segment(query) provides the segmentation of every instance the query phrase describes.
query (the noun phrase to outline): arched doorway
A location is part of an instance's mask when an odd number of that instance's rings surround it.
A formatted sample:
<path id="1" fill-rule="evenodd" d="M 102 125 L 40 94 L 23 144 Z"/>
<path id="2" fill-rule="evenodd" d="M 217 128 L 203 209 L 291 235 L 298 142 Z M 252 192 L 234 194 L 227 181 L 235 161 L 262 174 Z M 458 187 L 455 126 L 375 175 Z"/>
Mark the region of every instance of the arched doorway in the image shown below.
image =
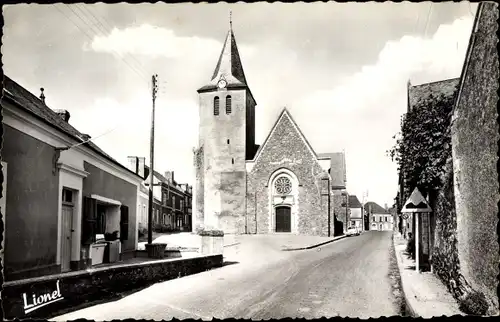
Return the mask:
<path id="1" fill-rule="evenodd" d="M 291 207 L 289 206 L 277 206 L 275 209 L 276 226 L 275 229 L 276 232 L 291 232 Z"/>
<path id="2" fill-rule="evenodd" d="M 274 233 L 298 233 L 299 229 L 298 225 L 299 201 L 299 184 L 298 179 L 294 173 L 288 169 L 284 168 L 280 168 L 273 172 L 270 177 L 268 182 L 269 204 L 269 232 Z"/>
<path id="3" fill-rule="evenodd" d="M 383 229 L 383 224 L 380 224 L 379 226 L 379 230 L 382 231 Z"/>

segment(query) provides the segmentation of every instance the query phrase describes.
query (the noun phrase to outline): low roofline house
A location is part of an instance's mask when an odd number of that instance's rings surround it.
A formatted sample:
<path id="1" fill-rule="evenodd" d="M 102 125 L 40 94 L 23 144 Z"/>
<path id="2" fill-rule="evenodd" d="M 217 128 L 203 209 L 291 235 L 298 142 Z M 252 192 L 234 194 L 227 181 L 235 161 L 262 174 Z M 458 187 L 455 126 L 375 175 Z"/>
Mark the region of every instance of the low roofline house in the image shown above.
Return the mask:
<path id="1" fill-rule="evenodd" d="M 154 230 L 190 231 L 192 223 L 192 186 L 188 184 L 178 184 L 175 180 L 173 171 L 166 171 L 164 176 L 155 170 L 154 172 L 153 191 L 154 200 L 153 209 L 153 218 Z M 148 225 L 148 211 L 150 175 L 149 167 L 145 163 L 145 157 L 129 156 L 129 169 L 141 175 L 144 181 L 141 186 L 139 210 L 140 208 L 140 215 L 138 219 L 138 226 L 142 229 L 147 229 Z"/>
<path id="2" fill-rule="evenodd" d="M 388 231 L 392 231 L 393 227 L 394 219 L 390 209 L 387 207 L 387 203 L 384 208 L 375 202 L 370 201 L 364 204 L 364 209 L 369 219 L 369 230 Z"/>
<path id="3" fill-rule="evenodd" d="M 137 245 L 135 218 L 138 199 L 138 191 L 142 178 L 112 158 L 69 123 L 70 113 L 65 110 L 52 110 L 46 105 L 43 90 L 40 99 L 8 77 L 4 75 L 2 100 L 4 137 L 2 151 L 2 165 L 4 169 L 2 212 L 5 230 L 4 249 L 4 276 L 7 281 L 83 269 L 104 260 L 102 253 L 103 247 L 95 243 L 106 233 L 118 232 L 107 260 L 111 261 L 134 256 Z"/>
<path id="4" fill-rule="evenodd" d="M 358 228 L 363 229 L 363 215 L 362 206 L 359 200 L 356 195 L 349 195 L 348 197 L 349 217 L 350 223 L 349 221 L 349 226 Z"/>

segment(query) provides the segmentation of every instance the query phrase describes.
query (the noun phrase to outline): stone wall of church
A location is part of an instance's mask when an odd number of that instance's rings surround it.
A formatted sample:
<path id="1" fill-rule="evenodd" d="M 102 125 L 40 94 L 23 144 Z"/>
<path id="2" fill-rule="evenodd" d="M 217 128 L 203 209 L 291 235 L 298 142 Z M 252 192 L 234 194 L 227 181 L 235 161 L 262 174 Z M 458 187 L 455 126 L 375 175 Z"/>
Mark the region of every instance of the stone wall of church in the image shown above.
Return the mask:
<path id="1" fill-rule="evenodd" d="M 298 197 L 295 202 L 299 202 L 298 211 L 298 232 L 301 234 L 326 236 L 328 231 L 328 210 L 327 198 L 321 196 L 321 178 L 325 176 L 325 171 L 321 168 L 316 158 L 310 151 L 300 135 L 288 117 L 284 115 L 277 125 L 247 176 L 247 221 L 249 233 L 270 233 L 270 210 L 271 206 L 269 190 L 273 187 L 268 187 L 269 181 L 274 172 L 283 168 L 293 172 L 299 181 Z"/>
<path id="2" fill-rule="evenodd" d="M 203 145 L 199 148 L 194 150 L 194 163 L 196 179 L 196 182 L 193 189 L 193 201 L 194 205 L 193 214 L 194 218 L 193 227 L 193 231 L 204 226 L 204 169 L 203 158 L 204 160 L 203 151 Z"/>
<path id="3" fill-rule="evenodd" d="M 245 216 L 245 188 L 246 134 L 246 116 L 247 92 L 243 90 L 222 90 L 200 94 L 200 145 L 203 145 L 203 189 L 204 225 L 208 228 L 222 229 L 226 233 L 240 233 Z M 219 107 L 218 114 L 213 111 L 216 96 L 219 100 Z M 231 109 L 227 111 L 226 106 L 230 102 Z"/>

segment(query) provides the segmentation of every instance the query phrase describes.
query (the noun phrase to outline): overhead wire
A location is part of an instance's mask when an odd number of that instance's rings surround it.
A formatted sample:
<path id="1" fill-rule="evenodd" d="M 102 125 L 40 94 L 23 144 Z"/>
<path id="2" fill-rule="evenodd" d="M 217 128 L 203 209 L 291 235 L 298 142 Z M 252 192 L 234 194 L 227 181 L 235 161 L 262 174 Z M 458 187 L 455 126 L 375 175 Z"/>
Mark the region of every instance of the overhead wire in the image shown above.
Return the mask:
<path id="1" fill-rule="evenodd" d="M 147 82 L 148 82 L 144 75 L 141 73 L 144 73 L 140 71 L 130 65 L 119 53 L 112 49 L 111 50 L 112 52 L 119 57 L 122 62 L 124 63 L 131 69 L 143 80 Z M 76 17 L 86 25 L 91 28 L 92 31 L 94 31 L 94 35 L 97 35 L 101 33 L 98 30 L 97 34 L 94 29 L 92 29 L 91 25 L 82 18 L 70 5 L 66 4 L 64 4 L 67 8 L 71 10 Z M 92 37 L 89 37 L 91 41 L 93 41 Z M 106 35 L 102 34 L 100 34 L 104 36 Z"/>
<path id="2" fill-rule="evenodd" d="M 146 81 L 150 90 L 152 85 L 149 82 L 140 71 L 133 67 L 120 55 L 116 51 L 112 50 L 120 59 L 123 63 L 129 67 L 142 81 Z M 82 28 L 73 20 L 62 10 L 54 4 L 52 4 L 54 8 L 56 8 L 60 13 L 64 15 L 66 19 L 76 26 L 82 33 L 84 35 L 91 41 L 93 41 L 93 37 Z M 103 136 L 108 134 L 114 131 L 123 125 L 122 122 L 115 127 L 95 137 L 87 139 L 82 142 L 75 144 L 67 148 L 72 148 L 89 142 Z M 72 8 L 65 4 L 73 13 L 76 16 L 86 25 L 89 27 L 91 27 L 86 21 L 79 16 L 77 12 L 75 12 Z M 98 35 L 96 34 L 94 29 L 90 29 L 94 31 L 94 35 Z"/>
<path id="3" fill-rule="evenodd" d="M 85 10 L 89 15 L 93 17 L 95 22 L 101 27 L 100 30 L 105 34 L 111 34 L 113 28 L 109 25 L 104 17 L 100 16 L 101 20 L 91 10 L 89 6 L 85 6 L 82 4 L 75 4 L 75 6 L 80 8 L 81 11 Z M 129 53 L 125 53 L 125 55 L 131 58 L 136 64 L 140 70 L 144 71 L 144 67 L 142 63 L 137 60 L 133 54 Z M 146 75 L 149 75 L 149 73 L 145 72 Z M 105 23 L 107 27 L 104 26 Z"/>

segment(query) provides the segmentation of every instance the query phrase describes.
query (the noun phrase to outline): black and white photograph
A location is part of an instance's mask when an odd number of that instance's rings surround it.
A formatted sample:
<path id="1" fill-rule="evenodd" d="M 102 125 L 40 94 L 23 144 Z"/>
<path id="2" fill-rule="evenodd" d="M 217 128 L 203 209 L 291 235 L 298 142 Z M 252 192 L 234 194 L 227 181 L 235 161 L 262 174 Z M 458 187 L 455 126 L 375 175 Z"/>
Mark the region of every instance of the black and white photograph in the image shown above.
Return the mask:
<path id="1" fill-rule="evenodd" d="M 105 321 L 128 319 L 209 321 L 217 319 L 353 318 L 471 316 L 499 316 L 498 284 L 500 256 L 498 232 L 500 196 L 499 174 L 500 118 L 497 110 L 499 82 L 498 35 L 499 4 L 493 1 L 417 2 L 249 2 L 64 3 L 60 2 L 18 3 L 12 1 L 2 5 L 1 192 L 3 289 L 1 293 L 4 319 L 86 320 Z"/>

